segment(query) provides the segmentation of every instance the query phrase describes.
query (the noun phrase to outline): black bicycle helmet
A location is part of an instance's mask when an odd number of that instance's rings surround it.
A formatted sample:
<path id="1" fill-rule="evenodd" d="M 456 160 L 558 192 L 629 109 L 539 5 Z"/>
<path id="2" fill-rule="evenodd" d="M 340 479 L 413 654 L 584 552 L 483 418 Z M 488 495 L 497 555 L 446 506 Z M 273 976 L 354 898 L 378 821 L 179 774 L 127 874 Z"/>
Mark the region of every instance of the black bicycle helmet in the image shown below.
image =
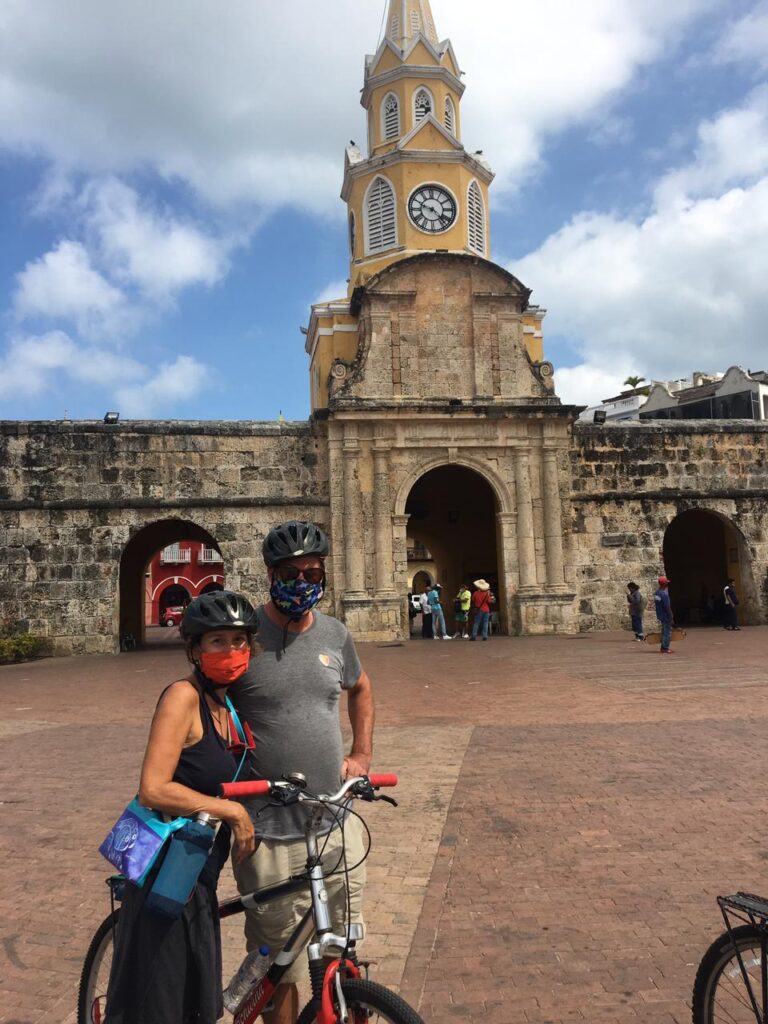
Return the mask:
<path id="1" fill-rule="evenodd" d="M 327 556 L 329 551 L 328 538 L 321 528 L 310 522 L 292 520 L 271 528 L 264 540 L 262 550 L 266 566 L 271 567 L 288 558 L 307 555 Z"/>
<path id="2" fill-rule="evenodd" d="M 257 615 L 251 604 L 242 596 L 234 592 L 222 590 L 204 594 L 192 601 L 185 611 L 181 625 L 181 635 L 190 640 L 212 630 L 241 628 L 252 634 L 257 630 Z"/>

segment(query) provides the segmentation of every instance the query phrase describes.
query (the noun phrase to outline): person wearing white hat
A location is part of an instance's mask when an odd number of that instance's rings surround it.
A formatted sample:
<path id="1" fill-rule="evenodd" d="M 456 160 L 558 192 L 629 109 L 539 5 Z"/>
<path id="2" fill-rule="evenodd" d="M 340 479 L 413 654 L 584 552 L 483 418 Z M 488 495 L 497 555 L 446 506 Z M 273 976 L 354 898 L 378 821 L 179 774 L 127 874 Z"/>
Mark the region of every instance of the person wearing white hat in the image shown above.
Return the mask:
<path id="1" fill-rule="evenodd" d="M 473 585 L 477 588 L 472 597 L 472 603 L 475 613 L 470 641 L 475 641 L 482 626 L 482 638 L 485 642 L 489 636 L 490 628 L 491 606 L 494 600 L 489 583 L 483 578 L 474 581 Z"/>

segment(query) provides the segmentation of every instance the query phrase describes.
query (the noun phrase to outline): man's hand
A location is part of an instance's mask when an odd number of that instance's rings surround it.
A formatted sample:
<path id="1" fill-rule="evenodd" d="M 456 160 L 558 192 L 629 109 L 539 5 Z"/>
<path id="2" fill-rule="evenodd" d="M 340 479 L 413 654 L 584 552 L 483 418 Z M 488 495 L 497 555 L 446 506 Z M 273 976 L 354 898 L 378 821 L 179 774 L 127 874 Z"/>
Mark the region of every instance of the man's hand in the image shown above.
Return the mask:
<path id="1" fill-rule="evenodd" d="M 372 759 L 370 755 L 360 754 L 354 752 L 344 758 L 342 769 L 342 775 L 344 780 L 352 777 L 365 775 L 369 774 Z"/>

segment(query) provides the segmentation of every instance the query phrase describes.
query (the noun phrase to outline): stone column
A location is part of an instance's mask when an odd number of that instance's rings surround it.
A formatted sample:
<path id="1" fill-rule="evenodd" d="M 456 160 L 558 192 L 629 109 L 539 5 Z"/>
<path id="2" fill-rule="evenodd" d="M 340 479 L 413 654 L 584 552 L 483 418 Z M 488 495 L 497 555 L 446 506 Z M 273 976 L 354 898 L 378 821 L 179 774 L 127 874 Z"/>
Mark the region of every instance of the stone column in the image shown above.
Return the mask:
<path id="1" fill-rule="evenodd" d="M 532 497 L 528 452 L 518 450 L 515 454 L 515 476 L 518 523 L 518 547 L 520 588 L 535 588 L 537 584 L 536 559 L 535 552 Z"/>
<path id="2" fill-rule="evenodd" d="M 557 451 L 553 449 L 545 449 L 543 453 L 543 489 L 547 585 L 554 587 L 562 587 L 565 581 L 564 576 L 561 505 L 557 459 Z"/>
<path id="3" fill-rule="evenodd" d="M 375 577 L 374 586 L 377 595 L 390 595 L 394 593 L 393 577 L 394 569 L 392 534 L 392 518 L 390 506 L 389 469 L 388 447 L 375 443 L 373 448 L 374 470 L 374 507 Z"/>
<path id="4" fill-rule="evenodd" d="M 343 464 L 343 488 L 344 504 L 343 527 L 344 532 L 346 589 L 347 593 L 356 595 L 364 593 L 365 571 L 361 497 L 358 476 L 358 459 L 360 450 L 357 438 L 346 431 L 342 448 Z"/>
<path id="5" fill-rule="evenodd" d="M 496 512 L 497 530 L 497 544 L 500 564 L 502 571 L 498 597 L 501 603 L 499 609 L 502 628 L 502 632 L 513 633 L 517 631 L 513 613 L 514 607 L 511 597 L 511 591 L 518 573 L 518 554 L 516 544 L 516 534 L 517 512 Z"/>

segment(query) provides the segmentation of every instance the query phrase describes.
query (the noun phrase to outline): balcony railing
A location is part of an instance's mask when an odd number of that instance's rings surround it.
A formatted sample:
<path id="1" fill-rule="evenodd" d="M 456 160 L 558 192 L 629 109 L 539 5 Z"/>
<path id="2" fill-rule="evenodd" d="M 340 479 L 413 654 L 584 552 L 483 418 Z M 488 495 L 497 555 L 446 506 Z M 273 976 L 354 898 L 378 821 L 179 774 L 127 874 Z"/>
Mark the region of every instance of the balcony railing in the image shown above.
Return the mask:
<path id="1" fill-rule="evenodd" d="M 200 553 L 199 560 L 202 563 L 222 563 L 223 559 L 219 551 L 214 548 L 203 546 Z"/>
<path id="2" fill-rule="evenodd" d="M 192 557 L 191 549 L 187 548 L 182 549 L 177 545 L 172 545 L 162 549 L 160 560 L 160 564 L 184 564 L 191 563 Z"/>
<path id="3" fill-rule="evenodd" d="M 431 552 L 429 549 L 423 546 L 415 546 L 407 549 L 407 557 L 408 561 L 432 561 L 433 559 Z"/>

